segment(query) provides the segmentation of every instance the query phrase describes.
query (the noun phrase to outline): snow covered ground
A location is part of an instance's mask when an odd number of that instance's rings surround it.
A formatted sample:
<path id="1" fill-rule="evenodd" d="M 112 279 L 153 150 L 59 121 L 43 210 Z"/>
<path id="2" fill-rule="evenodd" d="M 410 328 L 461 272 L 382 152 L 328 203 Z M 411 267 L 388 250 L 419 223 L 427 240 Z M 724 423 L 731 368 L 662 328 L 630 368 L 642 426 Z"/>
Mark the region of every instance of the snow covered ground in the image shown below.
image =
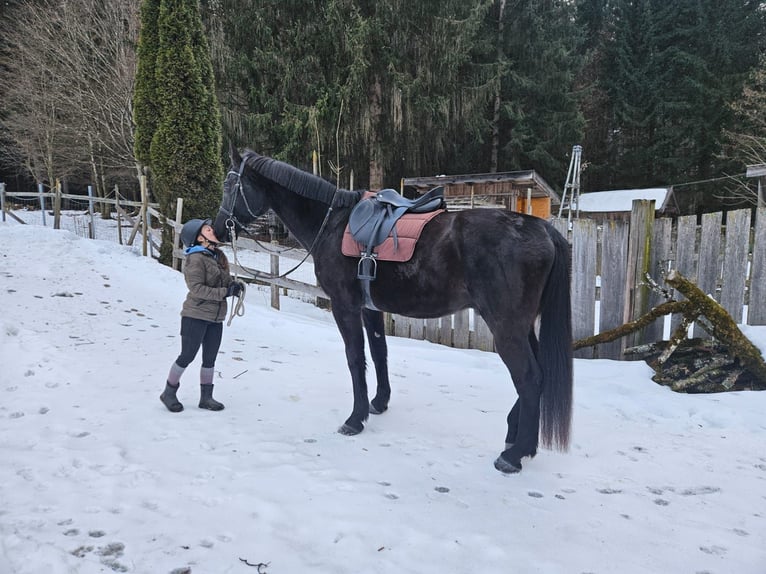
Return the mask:
<path id="1" fill-rule="evenodd" d="M 334 432 L 350 412 L 352 399 L 342 343 L 329 313 L 295 299 L 282 299 L 282 312 L 270 309 L 268 291 L 251 288 L 247 294 L 245 315 L 226 328 L 216 375 L 216 396 L 227 408 L 217 413 L 197 409 L 199 357 L 186 372 L 179 395 L 187 410 L 171 415 L 158 400 L 168 368 L 179 352 L 180 306 L 186 292 L 182 275 L 113 242 L 83 239 L 72 232 L 0 222 L 0 546 L 0 574 L 129 572 L 150 573 L 382 574 L 615 573 L 764 574 L 766 563 L 766 394 L 754 392 L 702 395 L 678 395 L 651 382 L 651 370 L 643 363 L 576 360 L 574 442 L 569 454 L 542 451 L 516 476 L 504 476 L 491 465 L 503 446 L 506 414 L 516 395 L 498 356 L 391 337 L 389 347 L 393 396 L 389 412 L 370 420 L 364 433 L 350 438 Z M 766 350 L 766 328 L 742 327 L 755 343 Z"/>

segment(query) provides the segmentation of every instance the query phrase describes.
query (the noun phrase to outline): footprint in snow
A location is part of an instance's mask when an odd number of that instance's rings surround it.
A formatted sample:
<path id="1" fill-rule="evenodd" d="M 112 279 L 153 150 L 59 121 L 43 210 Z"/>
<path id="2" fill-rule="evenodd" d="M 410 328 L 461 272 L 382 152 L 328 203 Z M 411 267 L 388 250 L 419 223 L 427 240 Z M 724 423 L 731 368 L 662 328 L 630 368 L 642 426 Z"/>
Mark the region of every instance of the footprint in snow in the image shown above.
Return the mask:
<path id="1" fill-rule="evenodd" d="M 700 546 L 699 550 L 707 554 L 719 556 L 725 555 L 728 551 L 728 549 L 724 547 L 716 545 L 710 546 Z"/>

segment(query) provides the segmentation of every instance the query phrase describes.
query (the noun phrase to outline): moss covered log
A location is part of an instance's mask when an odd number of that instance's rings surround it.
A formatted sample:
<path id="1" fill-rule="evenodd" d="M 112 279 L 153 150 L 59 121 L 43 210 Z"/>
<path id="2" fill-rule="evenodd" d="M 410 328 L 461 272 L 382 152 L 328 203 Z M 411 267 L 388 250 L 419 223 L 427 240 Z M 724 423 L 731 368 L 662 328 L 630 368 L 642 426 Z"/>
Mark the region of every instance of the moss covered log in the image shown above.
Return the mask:
<path id="1" fill-rule="evenodd" d="M 741 366 L 752 374 L 761 384 L 766 385 L 766 364 L 760 350 L 743 334 L 727 311 L 713 299 L 709 297 L 695 285 L 676 270 L 671 270 L 665 281 L 685 296 L 698 315 L 704 316 L 708 324 L 706 328 L 712 336 L 725 345 L 728 349 L 730 354 L 738 359 Z"/>

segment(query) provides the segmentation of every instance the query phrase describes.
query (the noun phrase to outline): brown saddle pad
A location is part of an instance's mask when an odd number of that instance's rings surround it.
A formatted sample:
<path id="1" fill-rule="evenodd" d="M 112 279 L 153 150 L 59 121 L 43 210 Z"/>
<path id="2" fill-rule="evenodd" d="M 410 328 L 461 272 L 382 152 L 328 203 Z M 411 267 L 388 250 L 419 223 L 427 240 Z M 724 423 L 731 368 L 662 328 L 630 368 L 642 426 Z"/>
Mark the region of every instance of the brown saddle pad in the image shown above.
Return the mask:
<path id="1" fill-rule="evenodd" d="M 432 219 L 446 210 L 441 209 L 425 213 L 406 213 L 397 221 L 395 226 L 398 240 L 396 246 L 392 236 L 387 237 L 385 241 L 373 250 L 379 261 L 406 262 L 412 257 L 417 242 L 426 224 Z M 359 258 L 365 251 L 365 247 L 354 240 L 347 224 L 342 241 L 342 251 L 343 255 Z"/>

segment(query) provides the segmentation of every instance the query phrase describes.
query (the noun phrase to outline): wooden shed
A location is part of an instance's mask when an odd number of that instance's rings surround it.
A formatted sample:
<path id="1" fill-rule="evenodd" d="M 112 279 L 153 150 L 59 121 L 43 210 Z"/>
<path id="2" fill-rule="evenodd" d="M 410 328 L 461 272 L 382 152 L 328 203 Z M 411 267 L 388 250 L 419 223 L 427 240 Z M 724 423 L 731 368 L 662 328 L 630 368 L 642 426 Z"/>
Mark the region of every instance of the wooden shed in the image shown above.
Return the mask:
<path id="1" fill-rule="evenodd" d="M 553 212 L 557 212 L 560 198 L 550 185 L 534 170 L 508 172 L 406 178 L 402 180 L 402 194 L 411 195 L 408 191 L 422 193 L 434 187 L 444 186 L 448 207 L 453 210 L 473 208 L 503 208 L 548 219 Z"/>
<path id="2" fill-rule="evenodd" d="M 674 197 L 672 187 L 661 187 L 657 188 L 629 189 L 583 193 L 579 195 L 578 205 L 572 205 L 572 216 L 576 217 L 579 207 L 579 216 L 596 220 L 617 219 L 629 219 L 631 214 L 633 200 L 655 200 L 655 216 L 668 216 L 677 215 L 679 210 Z"/>

